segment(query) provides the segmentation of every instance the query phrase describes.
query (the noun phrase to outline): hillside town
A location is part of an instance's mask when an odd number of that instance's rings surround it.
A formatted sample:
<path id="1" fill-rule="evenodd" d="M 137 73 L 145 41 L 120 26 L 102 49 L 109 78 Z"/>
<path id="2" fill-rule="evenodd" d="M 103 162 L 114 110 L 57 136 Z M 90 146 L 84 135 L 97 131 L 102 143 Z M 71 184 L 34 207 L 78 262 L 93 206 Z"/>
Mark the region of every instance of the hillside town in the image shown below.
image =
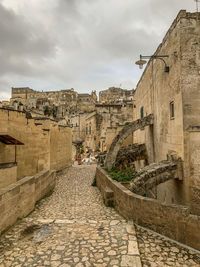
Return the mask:
<path id="1" fill-rule="evenodd" d="M 135 60 L 141 69 L 146 63 L 145 68 L 135 88 L 124 89 L 114 86 L 102 91 L 90 90 L 80 94 L 78 89 L 66 89 L 51 91 L 37 90 L 26 87 L 11 87 L 11 100 L 1 100 L 0 105 L 0 209 L 1 213 L 0 226 L 0 267 L 15 266 L 57 266 L 64 267 L 105 266 L 165 267 L 169 266 L 196 267 L 200 266 L 200 77 L 200 12 L 189 12 L 181 9 L 152 56 L 139 56 Z"/>

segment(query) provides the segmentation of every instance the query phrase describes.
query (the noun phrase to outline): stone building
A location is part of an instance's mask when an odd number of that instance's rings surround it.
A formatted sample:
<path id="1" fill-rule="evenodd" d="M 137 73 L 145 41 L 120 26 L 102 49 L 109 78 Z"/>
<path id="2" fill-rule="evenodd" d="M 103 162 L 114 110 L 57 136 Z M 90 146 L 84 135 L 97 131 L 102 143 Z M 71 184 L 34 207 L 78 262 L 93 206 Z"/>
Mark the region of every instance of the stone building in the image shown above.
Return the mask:
<path id="1" fill-rule="evenodd" d="M 94 111 L 95 105 L 97 98 L 95 90 L 90 94 L 78 94 L 73 88 L 64 90 L 56 91 L 49 91 L 43 92 L 36 91 L 27 87 L 23 88 L 12 88 L 12 96 L 10 102 L 12 106 L 15 100 L 16 101 L 23 104 L 26 109 L 30 110 L 34 110 L 47 111 L 48 114 L 44 114 L 56 118 L 64 118 L 68 114 L 75 113 L 78 111 Z"/>
<path id="2" fill-rule="evenodd" d="M 125 90 L 113 87 L 99 93 L 99 102 L 97 99 L 96 91 L 92 91 L 91 94 L 86 93 L 82 94 L 79 94 L 72 89 L 67 90 L 43 92 L 39 92 L 26 87 L 24 88 L 12 88 L 11 108 L 18 110 L 28 110 L 32 115 L 32 116 L 37 118 L 45 116 L 58 120 L 64 124 L 72 126 L 72 141 L 74 144 L 86 142 L 86 146 L 90 147 L 94 150 L 98 149 L 103 150 L 107 149 L 118 131 L 119 131 L 126 121 L 132 120 L 132 102 L 134 90 Z M 92 128 L 94 135 L 89 133 L 89 128 L 91 123 L 94 124 Z M 103 116 L 103 122 L 101 122 L 101 127 L 97 125 Z M 91 122 L 87 122 L 91 119 Z"/>
<path id="3" fill-rule="evenodd" d="M 86 112 L 90 112 L 94 110 L 95 109 L 95 105 L 97 100 L 96 92 L 94 92 L 92 91 L 91 95 L 89 94 L 78 94 L 77 106 L 76 109 L 82 111 Z"/>
<path id="4" fill-rule="evenodd" d="M 78 112 L 74 114 L 71 114 L 70 119 L 70 123 L 72 127 L 72 141 L 75 143 L 83 143 L 85 139 L 86 135 L 86 119 L 88 115 L 89 114 L 93 112 L 85 112 L 81 111 L 83 112 Z"/>
<path id="5" fill-rule="evenodd" d="M 0 101 L 0 107 L 8 107 L 10 105 L 10 101 Z"/>
<path id="6" fill-rule="evenodd" d="M 84 145 L 94 151 L 98 150 L 103 151 L 108 150 L 111 144 L 113 139 L 118 132 L 123 128 L 124 124 L 129 122 L 133 120 L 133 103 L 119 104 L 96 104 L 96 110 L 88 115 L 85 119 L 85 130 L 86 136 Z M 132 143 L 132 137 L 125 141 L 126 144 Z"/>
<path id="7" fill-rule="evenodd" d="M 42 171 L 53 170 L 58 170 L 70 166 L 72 163 L 72 131 L 70 127 L 59 125 L 56 121 L 45 118 L 40 118 L 32 119 L 28 113 L 20 111 L 9 110 L 5 108 L 0 108 L 0 184 L 10 183 L 9 178 L 13 182 L 27 176 L 31 176 Z M 12 141 L 4 141 L 9 136 L 14 140 L 18 140 L 24 145 L 15 146 Z M 13 164 L 14 169 L 12 170 L 10 163 Z M 13 170 L 15 174 L 12 174 Z"/>
<path id="8" fill-rule="evenodd" d="M 100 91 L 99 94 L 99 102 L 102 103 L 111 103 L 128 102 L 132 102 L 135 89 L 130 90 L 113 87 L 111 87 L 106 90 Z"/>
<path id="9" fill-rule="evenodd" d="M 148 155 L 149 163 L 158 162 L 165 159 L 171 155 L 182 158 L 183 164 L 183 175 L 179 177 L 181 180 L 173 179 L 157 186 L 155 191 L 157 199 L 165 203 L 183 204 L 190 206 L 192 213 L 200 215 L 200 115 L 200 34 L 200 13 L 189 13 L 184 10 L 181 10 L 169 29 L 162 42 L 158 47 L 154 55 L 168 55 L 165 59 L 166 63 L 169 67 L 169 72 L 164 72 L 164 65 L 161 60 L 153 59 L 149 61 L 139 82 L 138 82 L 134 96 L 135 105 L 134 114 L 134 120 L 135 120 L 153 113 L 154 121 L 153 125 L 137 131 L 134 134 L 134 143 L 145 143 Z"/>

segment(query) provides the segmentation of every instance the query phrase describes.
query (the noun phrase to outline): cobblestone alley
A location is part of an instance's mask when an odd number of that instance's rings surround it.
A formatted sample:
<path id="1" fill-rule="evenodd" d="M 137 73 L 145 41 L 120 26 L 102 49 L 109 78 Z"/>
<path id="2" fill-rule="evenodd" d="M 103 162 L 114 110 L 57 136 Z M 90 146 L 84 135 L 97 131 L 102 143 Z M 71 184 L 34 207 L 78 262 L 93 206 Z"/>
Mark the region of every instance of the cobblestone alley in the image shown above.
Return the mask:
<path id="1" fill-rule="evenodd" d="M 196 266 L 200 266 L 200 256 L 197 252 L 183 247 L 156 234 L 139 227 L 134 228 L 134 226 L 123 218 L 112 208 L 105 207 L 98 188 L 91 186 L 95 173 L 96 165 L 86 165 L 84 166 L 75 166 L 66 170 L 65 173 L 59 176 L 56 187 L 52 195 L 42 200 L 36 207 L 35 211 L 31 213 L 28 217 L 20 221 L 3 235 L 0 240 L 0 267 L 11 266 L 19 267 L 24 266 L 35 266 L 39 267 L 46 266 L 75 267 L 88 266 L 130 266 L 141 267 L 156 266 L 160 267 L 171 266 L 191 267 Z"/>

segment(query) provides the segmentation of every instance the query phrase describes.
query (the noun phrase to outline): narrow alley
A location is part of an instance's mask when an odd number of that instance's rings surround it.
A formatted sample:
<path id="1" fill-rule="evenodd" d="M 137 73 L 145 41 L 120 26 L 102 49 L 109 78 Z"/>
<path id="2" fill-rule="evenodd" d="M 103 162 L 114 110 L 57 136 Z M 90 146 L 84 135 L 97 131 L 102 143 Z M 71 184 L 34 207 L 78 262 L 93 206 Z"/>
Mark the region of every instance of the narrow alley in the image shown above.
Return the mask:
<path id="1" fill-rule="evenodd" d="M 200 266 L 200 256 L 197 252 L 181 246 L 160 236 L 142 228 L 137 226 L 135 231 L 134 225 L 123 218 L 112 208 L 105 207 L 98 188 L 91 186 L 95 174 L 96 164 L 91 165 L 79 166 L 71 167 L 58 177 L 56 188 L 52 194 L 40 201 L 33 212 L 26 218 L 18 222 L 6 232 L 2 236 L 0 240 L 0 267 L 15 266 L 15 267 L 30 266 L 35 266 L 39 267 L 46 266 L 75 267 L 88 266 L 123 266 L 148 267 L 182 266 L 180 267 L 193 266 Z"/>

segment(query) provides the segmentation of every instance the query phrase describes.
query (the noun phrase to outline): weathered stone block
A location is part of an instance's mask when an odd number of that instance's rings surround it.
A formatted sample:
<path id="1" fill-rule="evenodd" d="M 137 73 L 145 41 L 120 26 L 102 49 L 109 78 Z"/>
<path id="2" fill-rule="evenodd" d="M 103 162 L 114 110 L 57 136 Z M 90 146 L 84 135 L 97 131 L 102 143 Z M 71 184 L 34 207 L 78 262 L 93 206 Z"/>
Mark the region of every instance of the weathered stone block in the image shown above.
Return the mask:
<path id="1" fill-rule="evenodd" d="M 114 205 L 114 193 L 109 187 L 105 187 L 103 190 L 103 194 L 104 202 L 106 206 L 113 207 Z"/>

